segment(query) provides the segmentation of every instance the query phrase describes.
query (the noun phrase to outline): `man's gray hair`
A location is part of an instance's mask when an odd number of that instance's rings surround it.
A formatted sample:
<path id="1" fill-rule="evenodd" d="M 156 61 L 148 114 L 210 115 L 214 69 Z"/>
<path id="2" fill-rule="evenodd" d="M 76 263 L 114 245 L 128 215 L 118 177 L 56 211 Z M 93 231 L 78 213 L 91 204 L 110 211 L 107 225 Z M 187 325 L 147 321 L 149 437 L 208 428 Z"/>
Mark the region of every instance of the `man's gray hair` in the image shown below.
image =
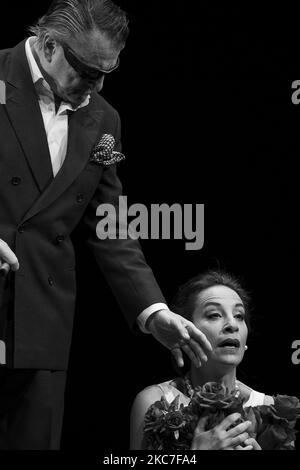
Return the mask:
<path id="1" fill-rule="evenodd" d="M 115 47 L 120 48 L 124 46 L 129 33 L 127 14 L 110 0 L 54 0 L 51 5 L 46 14 L 39 19 L 34 25 L 29 27 L 28 31 L 38 37 L 38 42 L 41 47 L 46 33 L 51 33 L 55 39 L 68 43 L 68 39 L 73 39 L 77 37 L 81 34 L 85 34 L 97 30 L 106 34 L 109 40 L 111 40 Z"/>

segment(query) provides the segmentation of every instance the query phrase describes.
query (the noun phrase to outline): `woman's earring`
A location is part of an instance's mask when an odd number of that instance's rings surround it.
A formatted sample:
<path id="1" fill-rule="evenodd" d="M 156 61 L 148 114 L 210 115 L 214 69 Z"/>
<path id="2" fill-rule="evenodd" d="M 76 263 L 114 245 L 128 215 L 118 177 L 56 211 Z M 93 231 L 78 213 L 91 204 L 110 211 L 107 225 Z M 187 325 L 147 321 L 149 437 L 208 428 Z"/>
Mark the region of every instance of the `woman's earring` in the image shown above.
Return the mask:
<path id="1" fill-rule="evenodd" d="M 248 346 L 246 344 L 244 348 L 246 352 L 247 349 L 248 351 Z"/>

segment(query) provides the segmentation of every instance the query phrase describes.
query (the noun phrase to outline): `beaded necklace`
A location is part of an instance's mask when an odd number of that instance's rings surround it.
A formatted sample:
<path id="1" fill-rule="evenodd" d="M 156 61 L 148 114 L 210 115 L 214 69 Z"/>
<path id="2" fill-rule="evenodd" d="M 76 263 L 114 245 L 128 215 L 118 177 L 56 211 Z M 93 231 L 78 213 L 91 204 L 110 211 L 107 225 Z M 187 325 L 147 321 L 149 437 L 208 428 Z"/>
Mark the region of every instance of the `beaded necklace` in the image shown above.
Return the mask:
<path id="1" fill-rule="evenodd" d="M 183 378 L 184 389 L 184 393 L 190 398 L 192 398 L 195 392 L 195 390 L 193 386 L 190 378 L 189 373 L 187 373 Z M 235 381 L 234 391 L 235 390 L 234 396 L 237 397 L 239 396 L 241 392 L 236 380 Z"/>

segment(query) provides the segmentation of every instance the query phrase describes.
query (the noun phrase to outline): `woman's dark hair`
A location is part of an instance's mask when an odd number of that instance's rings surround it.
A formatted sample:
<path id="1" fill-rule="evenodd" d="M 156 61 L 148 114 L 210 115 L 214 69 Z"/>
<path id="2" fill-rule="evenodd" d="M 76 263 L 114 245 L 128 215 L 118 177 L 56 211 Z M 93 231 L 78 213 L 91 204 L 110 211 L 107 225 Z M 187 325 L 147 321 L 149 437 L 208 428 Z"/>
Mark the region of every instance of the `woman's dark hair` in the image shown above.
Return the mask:
<path id="1" fill-rule="evenodd" d="M 235 291 L 239 296 L 244 304 L 246 316 L 245 320 L 248 327 L 249 324 L 250 297 L 238 278 L 227 272 L 219 270 L 209 270 L 196 276 L 189 280 L 180 287 L 172 303 L 172 310 L 186 318 L 192 321 L 192 314 L 194 310 L 196 298 L 199 294 L 199 293 L 208 288 L 218 285 L 223 285 Z"/>
<path id="2" fill-rule="evenodd" d="M 171 304 L 171 310 L 187 319 L 192 321 L 192 315 L 195 308 L 196 299 L 200 292 L 208 288 L 219 285 L 225 286 L 233 290 L 238 294 L 242 301 L 245 309 L 245 321 L 249 331 L 250 331 L 250 326 L 249 322 L 250 316 L 250 296 L 238 278 L 230 273 L 223 270 L 208 270 L 192 278 L 180 287 Z M 187 372 L 187 366 L 180 370 L 181 374 Z M 175 369 L 179 372 L 178 368 Z"/>

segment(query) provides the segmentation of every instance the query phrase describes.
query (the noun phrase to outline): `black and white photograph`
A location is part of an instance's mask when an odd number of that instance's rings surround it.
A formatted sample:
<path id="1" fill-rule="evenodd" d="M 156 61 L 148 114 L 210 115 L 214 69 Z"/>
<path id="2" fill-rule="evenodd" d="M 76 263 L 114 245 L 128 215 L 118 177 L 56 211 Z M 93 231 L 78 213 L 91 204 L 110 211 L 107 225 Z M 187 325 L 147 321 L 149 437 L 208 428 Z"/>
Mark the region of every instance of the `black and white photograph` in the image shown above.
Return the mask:
<path id="1" fill-rule="evenodd" d="M 133 0 L 48 0 L 41 2 L 6 2 L 1 6 L 0 55 L 0 458 L 9 461 L 10 451 L 57 451 L 54 455 L 74 457 L 81 452 L 103 465 L 179 464 L 200 465 L 203 450 L 297 450 L 300 412 L 299 238 L 298 205 L 300 138 L 300 65 L 297 13 L 284 6 L 234 5 L 178 1 L 144 2 Z M 39 459 L 55 453 L 39 452 Z"/>

